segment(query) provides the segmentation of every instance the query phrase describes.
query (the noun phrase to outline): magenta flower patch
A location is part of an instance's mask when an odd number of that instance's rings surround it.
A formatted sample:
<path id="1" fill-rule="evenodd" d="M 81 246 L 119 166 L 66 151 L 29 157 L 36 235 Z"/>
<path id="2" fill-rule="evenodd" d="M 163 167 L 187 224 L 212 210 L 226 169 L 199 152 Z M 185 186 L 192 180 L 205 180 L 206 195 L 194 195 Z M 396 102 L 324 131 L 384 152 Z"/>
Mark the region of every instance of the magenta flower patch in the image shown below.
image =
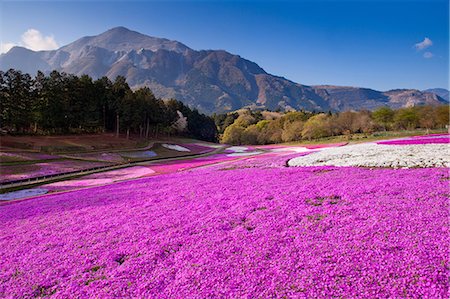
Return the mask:
<path id="1" fill-rule="evenodd" d="M 450 135 L 446 134 L 433 134 L 435 135 L 415 136 L 410 138 L 389 140 L 377 142 L 378 144 L 391 145 L 401 145 L 422 144 L 445 144 L 450 143 Z"/>
<path id="2" fill-rule="evenodd" d="M 348 167 L 284 167 L 285 161 L 292 156 L 271 153 L 212 166 L 64 193 L 37 197 L 32 200 L 0 205 L 0 256 L 0 297 L 12 298 L 48 296 L 58 298 L 116 297 L 151 298 L 332 298 L 448 298 L 449 258 L 449 177 L 447 168 L 401 169 L 372 169 Z"/>

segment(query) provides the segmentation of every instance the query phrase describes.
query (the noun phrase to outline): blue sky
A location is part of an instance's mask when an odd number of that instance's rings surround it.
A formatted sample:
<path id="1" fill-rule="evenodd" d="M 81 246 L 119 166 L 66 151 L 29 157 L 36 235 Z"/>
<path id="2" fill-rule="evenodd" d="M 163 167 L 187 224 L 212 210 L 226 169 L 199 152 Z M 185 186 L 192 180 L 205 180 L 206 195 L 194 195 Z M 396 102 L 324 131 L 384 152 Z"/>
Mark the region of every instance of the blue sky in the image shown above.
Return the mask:
<path id="1" fill-rule="evenodd" d="M 18 44 L 36 48 L 61 46 L 87 35 L 95 35 L 115 26 L 123 26 L 145 34 L 177 40 L 194 49 L 225 49 L 257 63 L 268 72 L 306 85 L 327 84 L 366 87 L 382 90 L 397 88 L 413 88 L 422 89 L 434 87 L 448 88 L 449 54 L 449 6 L 447 0 L 385 1 L 370 0 L 350 1 L 327 0 L 319 1 L 152 1 L 6 1 L 0 3 L 1 23 L 0 32 L 3 45 Z M 414 46 L 422 42 L 421 46 Z"/>

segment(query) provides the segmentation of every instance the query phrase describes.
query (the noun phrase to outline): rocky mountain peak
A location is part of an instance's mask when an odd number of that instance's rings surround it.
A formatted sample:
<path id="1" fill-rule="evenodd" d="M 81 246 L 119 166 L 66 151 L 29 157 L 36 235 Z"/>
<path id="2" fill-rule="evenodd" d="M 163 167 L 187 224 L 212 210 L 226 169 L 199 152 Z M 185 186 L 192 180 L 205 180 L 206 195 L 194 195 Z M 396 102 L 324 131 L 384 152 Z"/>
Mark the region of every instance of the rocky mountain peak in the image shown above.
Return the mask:
<path id="1" fill-rule="evenodd" d="M 177 41 L 150 36 L 122 27 L 115 27 L 95 36 L 86 36 L 56 50 L 48 51 L 34 51 L 18 47 L 11 49 L 8 53 L 0 55 L 0 70 L 15 68 L 34 75 L 39 70 L 47 73 L 56 70 L 77 75 L 87 74 L 95 79 L 107 75 L 112 81 L 119 75 L 126 77 L 128 84 L 135 89 L 144 86 L 151 88 L 155 95 L 164 98 L 176 98 L 205 113 L 224 112 L 247 106 L 255 106 L 268 109 L 300 109 L 322 111 L 331 111 L 373 109 L 382 106 L 389 106 L 394 108 L 415 105 L 448 103 L 435 93 L 422 92 L 417 90 L 393 90 L 385 92 L 364 88 L 326 85 L 308 86 L 296 83 L 282 77 L 269 74 L 256 63 L 223 50 L 206 50 L 196 51 Z"/>

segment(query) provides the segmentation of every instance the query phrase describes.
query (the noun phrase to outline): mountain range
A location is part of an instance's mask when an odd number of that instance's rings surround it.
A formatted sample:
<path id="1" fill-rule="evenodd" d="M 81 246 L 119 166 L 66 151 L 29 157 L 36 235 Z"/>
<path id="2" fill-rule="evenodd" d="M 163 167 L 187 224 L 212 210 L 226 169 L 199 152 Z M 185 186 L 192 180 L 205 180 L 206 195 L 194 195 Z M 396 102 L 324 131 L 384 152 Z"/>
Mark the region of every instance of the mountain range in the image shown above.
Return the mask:
<path id="1" fill-rule="evenodd" d="M 439 96 L 448 102 L 450 101 L 449 98 L 449 90 L 442 88 L 435 88 L 431 89 L 427 89 L 423 91 L 426 92 L 430 92 L 435 94 Z"/>
<path id="2" fill-rule="evenodd" d="M 272 110 L 279 109 L 299 109 L 321 111 L 334 111 L 372 109 L 382 106 L 397 108 L 418 105 L 431 105 L 448 104 L 448 89 L 434 89 L 422 91 L 411 89 L 401 89 L 381 91 L 366 88 L 325 85 L 307 86 L 268 73 L 254 62 L 222 50 L 204 50 L 196 51 L 177 41 L 148 36 L 122 27 L 116 27 L 96 36 L 83 37 L 56 50 L 46 51 L 34 51 L 21 47 L 14 47 L 4 54 L 0 55 L 0 69 L 4 71 L 13 68 L 32 74 L 40 70 L 46 73 L 56 70 L 77 75 L 87 74 L 95 79 L 106 75 L 113 80 L 120 75 L 126 77 L 128 84 L 133 88 L 147 86 L 160 98 L 175 98 L 182 101 L 191 107 L 207 113 L 232 111 L 243 107 L 264 108 Z"/>

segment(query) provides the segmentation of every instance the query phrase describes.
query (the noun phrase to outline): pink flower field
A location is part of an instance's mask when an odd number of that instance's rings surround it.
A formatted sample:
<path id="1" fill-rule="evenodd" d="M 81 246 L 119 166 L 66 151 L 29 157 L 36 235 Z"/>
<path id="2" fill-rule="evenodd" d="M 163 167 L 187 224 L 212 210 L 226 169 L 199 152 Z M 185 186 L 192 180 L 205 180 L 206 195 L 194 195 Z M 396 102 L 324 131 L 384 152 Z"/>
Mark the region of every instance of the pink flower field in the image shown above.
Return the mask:
<path id="1" fill-rule="evenodd" d="M 91 174 L 80 178 L 67 180 L 48 184 L 41 186 L 51 192 L 71 190 L 86 187 L 109 184 L 119 181 L 127 180 L 151 175 L 155 173 L 153 170 L 148 167 L 140 166 L 134 166 L 126 168 Z"/>
<path id="2" fill-rule="evenodd" d="M 52 297 L 57 298 L 449 298 L 449 176 L 447 168 L 375 169 L 350 167 L 285 167 L 286 159 L 304 154 L 269 153 L 214 165 L 64 193 L 40 196 L 24 201 L 6 203 L 0 206 L 0 253 L 2 260 L 0 267 L 0 298 Z"/>
<path id="3" fill-rule="evenodd" d="M 446 144 L 450 143 L 450 135 L 448 134 L 431 134 L 433 135 L 416 136 L 410 137 L 412 138 L 397 139 L 377 142 L 378 144 L 391 145 L 399 145 L 420 144 L 437 144 L 441 143 Z"/>
<path id="4" fill-rule="evenodd" d="M 164 174 L 182 171 L 200 167 L 206 166 L 239 160 L 246 159 L 246 157 L 233 156 L 229 156 L 229 154 L 214 154 L 209 156 L 205 157 L 196 158 L 187 160 L 174 161 L 170 162 L 160 163 L 151 164 L 150 166 L 152 170 L 159 174 Z"/>

